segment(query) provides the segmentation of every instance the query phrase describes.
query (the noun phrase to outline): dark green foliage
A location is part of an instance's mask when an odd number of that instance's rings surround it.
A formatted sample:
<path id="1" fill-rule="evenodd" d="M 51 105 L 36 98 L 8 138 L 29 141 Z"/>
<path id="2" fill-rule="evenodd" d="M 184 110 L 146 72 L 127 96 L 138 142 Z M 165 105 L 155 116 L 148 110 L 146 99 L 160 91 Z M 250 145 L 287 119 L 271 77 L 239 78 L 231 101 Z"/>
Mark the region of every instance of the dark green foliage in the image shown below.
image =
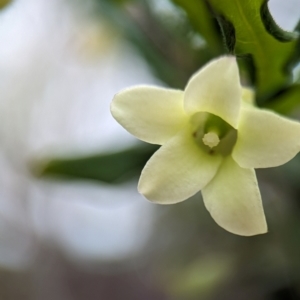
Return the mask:
<path id="1" fill-rule="evenodd" d="M 295 108 L 299 107 L 300 103 L 300 84 L 295 84 L 293 85 L 292 85 L 288 88 L 282 91 L 272 99 L 272 102 L 268 103 L 265 107 L 271 109 L 281 114 L 286 115 L 290 114 Z"/>
<path id="2" fill-rule="evenodd" d="M 121 183 L 139 175 L 142 169 L 148 160 L 158 148 L 158 146 L 152 145 L 143 145 L 134 147 L 114 153 L 107 153 L 62 159 L 57 158 L 49 161 L 36 163 L 36 173 L 40 176 L 48 176 L 61 177 L 80 180 L 87 179 L 101 181 L 107 183 Z"/>

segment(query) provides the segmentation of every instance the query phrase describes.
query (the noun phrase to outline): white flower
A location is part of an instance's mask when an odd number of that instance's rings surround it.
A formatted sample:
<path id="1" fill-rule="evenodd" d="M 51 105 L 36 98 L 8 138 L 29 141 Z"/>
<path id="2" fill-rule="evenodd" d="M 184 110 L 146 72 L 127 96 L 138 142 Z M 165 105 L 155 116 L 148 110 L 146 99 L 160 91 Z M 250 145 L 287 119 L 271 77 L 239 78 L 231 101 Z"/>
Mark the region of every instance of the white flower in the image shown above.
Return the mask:
<path id="1" fill-rule="evenodd" d="M 148 200 L 162 204 L 170 204 L 182 201 L 192 196 L 201 190 L 206 207 L 215 221 L 226 230 L 236 234 L 248 236 L 267 232 L 267 227 L 254 168 L 274 167 L 285 163 L 294 157 L 300 149 L 300 124 L 282 117 L 270 111 L 254 107 L 251 102 L 253 97 L 252 90 L 241 88 L 238 67 L 234 57 L 226 56 L 211 62 L 193 76 L 188 83 L 185 91 L 145 86 L 129 88 L 115 95 L 111 107 L 111 111 L 116 120 L 132 134 L 145 142 L 163 145 L 149 160 L 141 174 L 138 189 Z"/>

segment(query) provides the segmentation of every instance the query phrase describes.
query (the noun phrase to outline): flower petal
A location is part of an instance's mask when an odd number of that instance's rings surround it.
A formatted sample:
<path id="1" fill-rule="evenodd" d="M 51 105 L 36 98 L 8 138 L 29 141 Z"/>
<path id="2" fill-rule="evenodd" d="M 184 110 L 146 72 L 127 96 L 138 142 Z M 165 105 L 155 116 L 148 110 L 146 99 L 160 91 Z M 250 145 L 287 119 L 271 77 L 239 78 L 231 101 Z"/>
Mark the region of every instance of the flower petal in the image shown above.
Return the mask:
<path id="1" fill-rule="evenodd" d="M 183 130 L 167 143 L 160 148 L 151 158 L 146 165 L 141 175 L 138 188 L 140 193 L 144 195 L 149 200 L 157 203 L 166 204 L 176 203 L 184 200 L 192 196 L 205 186 L 215 175 L 222 160 L 222 156 L 207 154 L 197 145 L 193 138 L 190 130 Z"/>
<path id="2" fill-rule="evenodd" d="M 257 183 L 255 172 L 253 169 L 248 169 L 242 168 L 229 156 L 224 161 L 217 174 L 212 180 L 202 191 L 204 202 L 207 209 L 216 223 L 228 231 L 239 235 L 250 236 L 267 232 L 267 227 L 259 190 Z"/>
<path id="3" fill-rule="evenodd" d="M 140 86 L 138 87 L 128 88 L 115 95 L 111 105 L 111 112 L 114 117 L 125 129 L 138 138 L 144 141 L 155 144 L 163 144 L 172 137 L 188 122 L 188 118 L 183 109 L 183 91 L 170 89 L 160 88 L 148 86 Z"/>
<path id="4" fill-rule="evenodd" d="M 233 150 L 232 156 L 241 167 L 252 168 L 263 168 L 279 166 L 291 160 L 300 150 L 300 123 L 282 117 L 270 111 L 248 106 L 248 107 L 245 106 L 241 111 L 241 116 L 238 128 L 238 138 Z"/>
<path id="5" fill-rule="evenodd" d="M 242 90 L 240 85 L 239 72 L 235 57 L 231 56 L 226 56 L 211 62 L 202 69 L 191 78 L 186 88 L 184 98 L 184 107 L 186 111 L 190 115 L 200 111 L 208 112 L 218 116 L 235 128 L 238 124 L 241 101 Z"/>
<path id="6" fill-rule="evenodd" d="M 242 87 L 242 100 L 243 100 L 242 104 L 244 103 L 252 105 L 254 105 L 255 101 L 255 94 L 253 89 L 245 87 Z"/>

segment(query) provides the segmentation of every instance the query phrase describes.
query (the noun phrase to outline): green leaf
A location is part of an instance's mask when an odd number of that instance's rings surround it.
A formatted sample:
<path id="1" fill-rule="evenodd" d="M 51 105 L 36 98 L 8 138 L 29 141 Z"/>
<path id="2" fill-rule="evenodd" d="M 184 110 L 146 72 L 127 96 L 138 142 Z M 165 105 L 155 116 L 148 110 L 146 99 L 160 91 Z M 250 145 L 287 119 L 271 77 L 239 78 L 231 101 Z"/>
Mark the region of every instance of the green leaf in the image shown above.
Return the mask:
<path id="1" fill-rule="evenodd" d="M 255 85 L 257 89 L 258 102 L 261 104 L 266 101 L 277 92 L 286 87 L 291 82 L 291 60 L 294 64 L 294 55 L 297 45 L 298 34 L 284 31 L 276 24 L 269 12 L 267 4 L 269 0 L 208 0 L 217 16 L 220 25 L 223 32 L 228 51 L 242 57 L 244 56 L 249 57 L 253 60 Z"/>
<path id="2" fill-rule="evenodd" d="M 273 110 L 279 113 L 284 115 L 288 115 L 292 112 L 298 107 L 300 106 L 300 84 L 295 84 L 282 91 L 272 99 L 272 102 L 266 103 L 265 107 Z"/>
<path id="3" fill-rule="evenodd" d="M 33 173 L 40 177 L 48 176 L 69 179 L 81 180 L 86 179 L 100 181 L 107 183 L 121 183 L 139 175 L 147 161 L 158 148 L 156 145 L 145 145 L 131 148 L 114 153 L 107 153 L 91 155 L 79 157 L 63 158 L 56 158 L 46 161 L 35 162 L 33 165 Z"/>

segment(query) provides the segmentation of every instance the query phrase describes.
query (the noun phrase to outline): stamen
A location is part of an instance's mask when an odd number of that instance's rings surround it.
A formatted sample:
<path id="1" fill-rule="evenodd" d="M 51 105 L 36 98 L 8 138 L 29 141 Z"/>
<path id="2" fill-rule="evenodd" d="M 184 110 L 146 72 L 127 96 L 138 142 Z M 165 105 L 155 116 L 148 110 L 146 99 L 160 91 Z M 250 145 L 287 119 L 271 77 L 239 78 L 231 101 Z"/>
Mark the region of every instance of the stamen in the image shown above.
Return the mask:
<path id="1" fill-rule="evenodd" d="M 203 137 L 202 140 L 205 145 L 210 147 L 211 148 L 212 148 L 218 145 L 220 141 L 219 136 L 214 132 L 210 132 L 206 133 Z"/>

